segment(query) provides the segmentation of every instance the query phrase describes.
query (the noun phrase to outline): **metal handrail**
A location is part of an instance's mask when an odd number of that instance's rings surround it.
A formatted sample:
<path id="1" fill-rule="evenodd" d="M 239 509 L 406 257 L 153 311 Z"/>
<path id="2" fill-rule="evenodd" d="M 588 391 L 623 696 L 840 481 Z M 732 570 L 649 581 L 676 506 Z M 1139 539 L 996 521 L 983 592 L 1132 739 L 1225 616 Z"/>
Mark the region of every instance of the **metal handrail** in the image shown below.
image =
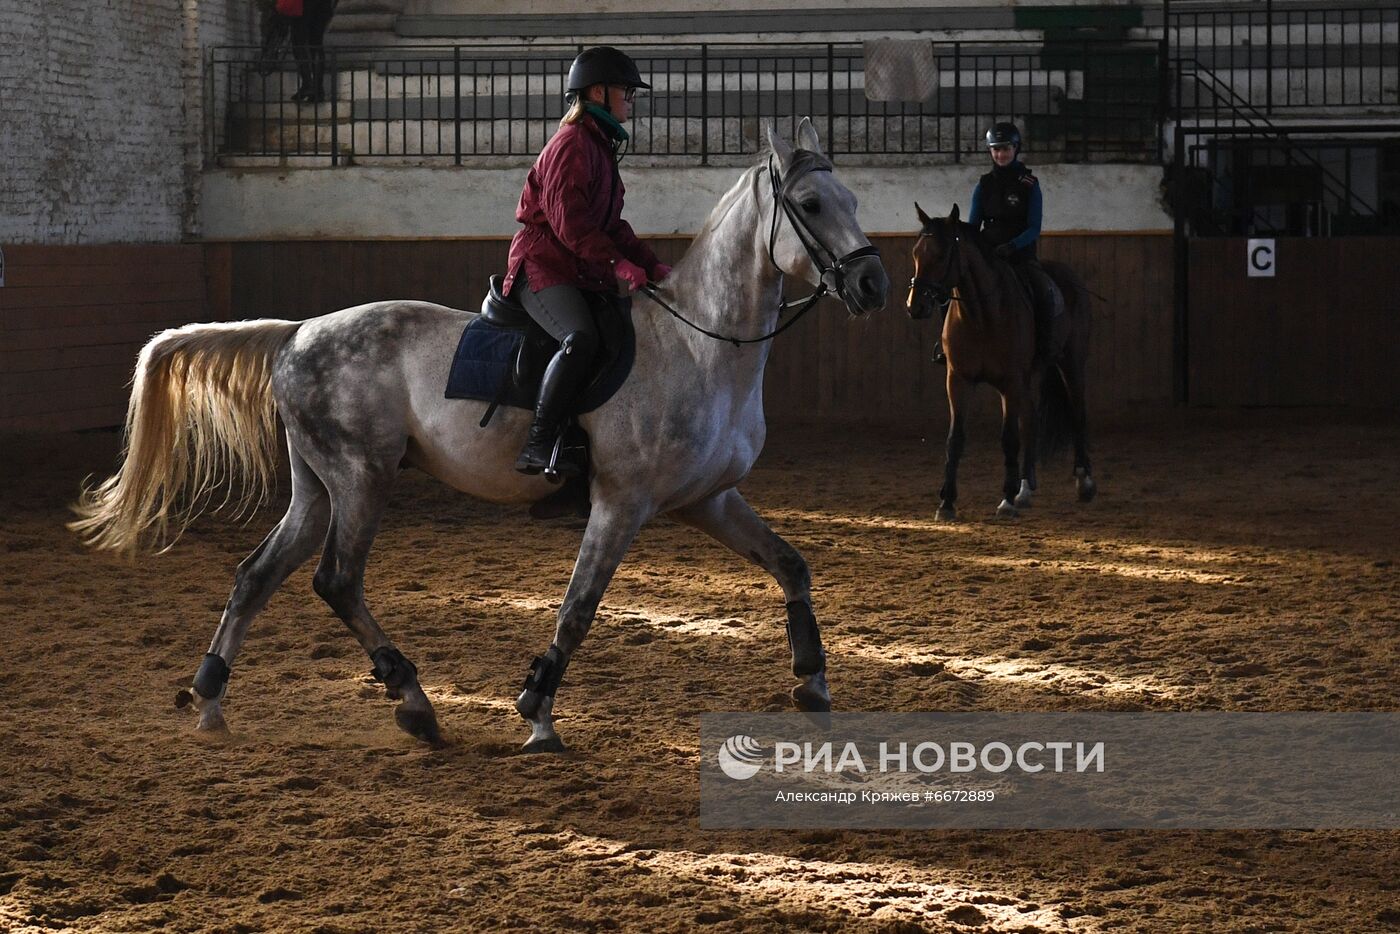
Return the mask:
<path id="1" fill-rule="evenodd" d="M 794 129 L 797 117 L 810 115 L 826 128 L 825 143 L 832 156 L 950 156 L 976 152 L 984 125 L 1007 118 L 1031 122 L 1027 152 L 1065 150 L 1064 158 L 1140 159 L 1151 154 L 1156 113 L 1156 43 L 962 41 L 931 44 L 937 85 L 927 100 L 874 102 L 865 95 L 864 50 L 862 43 L 651 43 L 628 48 L 656 87 L 648 109 L 633 117 L 633 153 L 656 158 L 710 159 L 753 154 L 760 146 L 759 124 L 769 118 Z M 315 107 L 288 104 L 291 75 L 284 64 L 257 75 L 257 49 L 231 46 L 211 49 L 208 71 L 218 112 L 211 130 L 211 154 L 329 159 L 333 163 L 385 156 L 444 158 L 458 165 L 478 156 L 527 156 L 537 151 L 555 128 L 568 64 L 578 47 L 534 45 L 505 54 L 496 46 L 462 45 L 418 47 L 337 46 L 326 50 L 334 100 Z M 1147 79 L 1134 90 L 1131 77 Z"/>
<path id="2" fill-rule="evenodd" d="M 1307 164 L 1320 171 L 1325 191 L 1349 206 L 1353 203 L 1363 209 L 1363 213 L 1374 214 L 1379 210 L 1357 195 L 1348 182 L 1338 176 L 1324 164 L 1294 142 L 1289 136 L 1287 127 L 1280 127 L 1238 94 L 1230 84 L 1220 79 L 1218 75 L 1194 61 L 1176 60 L 1182 64 L 1190 66 L 1190 71 L 1182 72 L 1179 68 L 1178 73 L 1195 78 L 1198 83 L 1205 84 L 1202 76 L 1208 76 L 1212 83 L 1211 92 L 1222 91 L 1231 97 L 1230 116 L 1242 117 L 1247 125 L 1273 141 L 1284 145 L 1283 156 L 1293 164 Z M 1326 187 L 1329 181 L 1333 187 Z"/>

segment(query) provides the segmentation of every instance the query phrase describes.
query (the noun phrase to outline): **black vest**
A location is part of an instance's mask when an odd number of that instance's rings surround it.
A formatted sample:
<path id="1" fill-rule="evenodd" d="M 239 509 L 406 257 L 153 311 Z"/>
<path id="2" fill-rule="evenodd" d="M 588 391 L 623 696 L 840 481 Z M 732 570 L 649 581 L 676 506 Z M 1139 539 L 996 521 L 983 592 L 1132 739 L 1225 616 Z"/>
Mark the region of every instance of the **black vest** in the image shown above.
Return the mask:
<path id="1" fill-rule="evenodd" d="M 985 240 L 994 246 L 1009 242 L 1025 230 L 1028 224 L 1030 201 L 1037 181 L 1029 169 L 1018 161 L 1003 169 L 993 169 L 980 179 L 980 195 L 981 231 Z M 1035 256 L 1035 243 L 1029 249 L 1022 252 L 1029 256 Z"/>

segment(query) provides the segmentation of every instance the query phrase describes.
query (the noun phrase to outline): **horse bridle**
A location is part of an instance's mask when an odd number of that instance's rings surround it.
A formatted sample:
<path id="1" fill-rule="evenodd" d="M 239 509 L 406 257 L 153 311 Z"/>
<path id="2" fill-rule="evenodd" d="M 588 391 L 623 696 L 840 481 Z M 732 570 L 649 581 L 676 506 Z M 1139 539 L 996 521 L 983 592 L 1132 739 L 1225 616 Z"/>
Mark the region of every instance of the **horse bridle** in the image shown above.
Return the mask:
<path id="1" fill-rule="evenodd" d="M 816 171 L 832 171 L 832 165 L 821 156 L 807 150 L 795 150 L 786 180 L 781 178 L 770 155 L 767 168 L 775 206 L 772 216 L 768 245 L 770 263 L 783 275 L 783 270 L 776 264 L 775 251 L 779 222 L 778 206 L 788 220 L 814 265 L 820 272 L 820 284 L 811 295 L 800 301 L 787 301 L 784 293 L 780 292 L 778 311 L 780 316 L 789 309 L 796 307 L 795 313 L 767 334 L 752 338 L 739 338 L 710 331 L 690 321 L 659 296 L 657 288 L 648 282 L 641 290 L 681 322 L 708 337 L 729 342 L 737 346 L 771 340 L 794 324 L 825 295 L 842 293 L 849 264 L 861 258 L 880 255 L 879 248 L 871 244 L 838 257 L 818 239 L 794 209 L 788 194 L 793 185 L 806 174 Z"/>
<path id="2" fill-rule="evenodd" d="M 948 251 L 942 273 L 931 282 L 916 275 L 910 280 L 910 289 L 916 293 L 927 291 L 940 310 L 945 312 L 953 299 L 952 290 L 959 283 L 949 280 L 950 273 L 954 273 L 960 259 L 961 237 L 954 228 L 952 248 Z M 921 232 L 918 239 L 922 240 L 932 235 L 928 232 Z"/>

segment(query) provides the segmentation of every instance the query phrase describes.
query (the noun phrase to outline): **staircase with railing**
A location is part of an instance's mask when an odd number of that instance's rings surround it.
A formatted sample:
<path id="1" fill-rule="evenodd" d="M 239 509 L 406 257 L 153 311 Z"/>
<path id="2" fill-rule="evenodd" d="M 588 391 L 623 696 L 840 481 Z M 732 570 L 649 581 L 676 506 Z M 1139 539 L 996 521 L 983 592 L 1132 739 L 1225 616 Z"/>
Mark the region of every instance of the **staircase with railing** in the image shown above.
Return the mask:
<path id="1" fill-rule="evenodd" d="M 1171 87 L 1164 89 L 1166 124 L 1175 134 L 1172 174 L 1177 212 L 1185 214 L 1188 232 L 1202 235 L 1319 234 L 1387 231 L 1398 219 L 1387 215 L 1374 155 L 1388 136 L 1400 138 L 1400 3 L 1354 1 L 1350 5 L 1273 2 L 1230 4 L 1176 1 L 1164 4 L 1164 60 Z M 1364 171 L 1352 172 L 1356 154 Z"/>

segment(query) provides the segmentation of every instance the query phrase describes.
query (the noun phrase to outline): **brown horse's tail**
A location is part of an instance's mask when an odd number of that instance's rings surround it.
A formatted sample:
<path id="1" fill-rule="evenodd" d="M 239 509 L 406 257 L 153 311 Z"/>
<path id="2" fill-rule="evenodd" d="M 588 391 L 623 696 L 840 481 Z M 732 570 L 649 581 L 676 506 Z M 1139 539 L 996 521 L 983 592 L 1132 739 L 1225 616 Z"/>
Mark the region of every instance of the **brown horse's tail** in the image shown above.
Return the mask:
<path id="1" fill-rule="evenodd" d="M 222 324 L 195 324 L 161 332 L 143 347 L 136 365 L 126 422 L 122 464 L 115 474 L 97 486 L 85 486 L 73 510 L 79 517 L 68 526 L 93 548 L 131 553 L 147 542 L 167 549 L 206 506 L 214 490 L 227 486 L 222 506 L 231 505 L 240 513 L 261 503 L 271 488 L 279 461 L 276 410 L 271 388 L 272 362 L 300 324 L 288 321 L 264 320 Z"/>
<path id="2" fill-rule="evenodd" d="M 1044 367 L 1038 400 L 1037 421 L 1038 458 L 1046 461 L 1068 447 L 1074 436 L 1074 403 L 1064 366 L 1082 368 L 1083 359 L 1075 359 L 1080 343 L 1087 345 L 1090 309 L 1088 299 L 1091 294 L 1083 281 L 1071 267 L 1061 262 L 1047 261 L 1041 265 L 1060 289 L 1064 297 L 1065 312 L 1071 319 L 1071 334 L 1068 340 L 1069 358 L 1057 364 Z"/>

